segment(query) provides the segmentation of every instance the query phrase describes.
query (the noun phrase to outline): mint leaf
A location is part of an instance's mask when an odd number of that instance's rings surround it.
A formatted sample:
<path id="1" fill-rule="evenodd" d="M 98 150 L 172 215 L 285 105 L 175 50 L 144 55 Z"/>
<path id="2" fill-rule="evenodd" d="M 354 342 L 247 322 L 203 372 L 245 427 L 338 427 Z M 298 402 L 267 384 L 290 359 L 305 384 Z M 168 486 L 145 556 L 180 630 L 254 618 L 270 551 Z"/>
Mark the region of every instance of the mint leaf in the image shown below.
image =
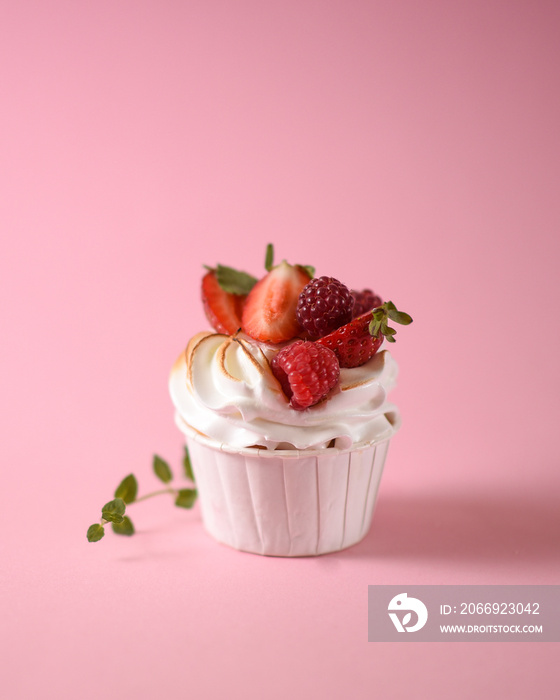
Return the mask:
<path id="1" fill-rule="evenodd" d="M 119 497 L 105 504 L 102 509 L 102 518 L 108 522 L 119 523 L 123 522 L 123 517 L 126 508 L 125 503 L 122 498 Z"/>
<path id="2" fill-rule="evenodd" d="M 156 475 L 161 481 L 165 483 L 169 483 L 173 478 L 171 470 L 167 462 L 166 462 L 161 458 L 157 455 L 154 455 L 153 460 L 153 468 Z"/>
<path id="3" fill-rule="evenodd" d="M 215 270 L 216 278 L 221 288 L 226 292 L 240 295 L 244 295 L 248 294 L 256 283 L 257 279 L 247 273 L 239 271 L 227 266 L 218 265 Z"/>
<path id="4" fill-rule="evenodd" d="M 87 533 L 87 538 L 89 542 L 96 542 L 102 539 L 104 535 L 104 528 L 100 523 L 95 523 L 88 528 Z"/>
<path id="5" fill-rule="evenodd" d="M 124 516 L 123 520 L 119 523 L 113 522 L 112 525 L 112 529 L 115 534 L 129 536 L 133 535 L 135 531 L 132 522 L 128 516 Z"/>
<path id="6" fill-rule="evenodd" d="M 136 499 L 138 488 L 137 480 L 133 474 L 130 474 L 124 478 L 116 489 L 114 494 L 116 498 L 120 498 L 127 504 L 132 503 Z"/>
<path id="7" fill-rule="evenodd" d="M 273 244 L 269 243 L 266 248 L 265 263 L 265 268 L 267 271 L 271 271 L 273 266 L 274 253 Z"/>
<path id="8" fill-rule="evenodd" d="M 196 501 L 197 495 L 197 491 L 194 489 L 182 489 L 178 491 L 178 493 L 175 502 L 176 506 L 188 509 L 192 507 Z"/>
<path id="9" fill-rule="evenodd" d="M 194 473 L 192 469 L 189 452 L 187 446 L 185 446 L 185 451 L 183 461 L 184 472 L 186 477 L 194 483 L 195 481 Z"/>

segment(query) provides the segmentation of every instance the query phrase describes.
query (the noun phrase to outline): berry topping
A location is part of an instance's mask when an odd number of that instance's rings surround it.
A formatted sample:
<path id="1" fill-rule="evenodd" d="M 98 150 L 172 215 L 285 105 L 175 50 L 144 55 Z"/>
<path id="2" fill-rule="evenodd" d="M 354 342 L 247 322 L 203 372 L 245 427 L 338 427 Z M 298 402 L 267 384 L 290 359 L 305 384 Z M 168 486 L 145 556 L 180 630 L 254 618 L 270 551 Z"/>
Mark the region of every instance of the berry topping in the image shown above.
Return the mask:
<path id="1" fill-rule="evenodd" d="M 397 332 L 388 326 L 388 318 L 402 325 L 409 325 L 413 320 L 408 314 L 398 311 L 394 304 L 389 301 L 381 306 L 354 319 L 349 323 L 337 329 L 328 335 L 320 339 L 316 342 L 334 351 L 338 358 L 341 367 L 348 368 L 360 366 L 369 360 L 379 349 L 385 337 L 390 342 L 395 342 L 394 336 Z"/>
<path id="2" fill-rule="evenodd" d="M 339 364 L 335 353 L 328 348 L 313 342 L 299 340 L 280 350 L 271 362 L 271 370 L 280 383 L 285 394 L 290 400 L 290 406 L 296 410 L 304 410 L 325 398 L 332 388 L 338 383 L 340 372 Z"/>
<path id="3" fill-rule="evenodd" d="M 203 277 L 201 292 L 202 300 L 205 313 L 208 320 L 214 329 L 219 333 L 224 333 L 230 335 L 234 334 L 241 328 L 241 315 L 245 296 L 225 291 L 220 285 L 215 271 L 211 270 Z"/>
<path id="4" fill-rule="evenodd" d="M 372 319 L 372 313 L 368 312 L 317 341 L 317 343 L 329 348 L 335 353 L 338 358 L 341 367 L 348 368 L 356 367 L 365 363 L 377 352 L 383 341 L 383 337 L 373 337 L 369 331 L 369 326 Z"/>
<path id="5" fill-rule="evenodd" d="M 297 318 L 300 324 L 309 334 L 311 338 L 318 338 L 326 335 L 351 320 L 354 300 L 350 290 L 338 280 L 331 277 L 323 276 L 312 280 L 304 288 L 299 297 L 297 308 Z"/>
<path id="6" fill-rule="evenodd" d="M 382 305 L 383 303 L 382 299 L 369 288 L 361 291 L 352 290 L 351 294 L 354 298 L 353 318 L 360 316 L 369 311 Z"/>
<path id="7" fill-rule="evenodd" d="M 278 265 L 274 267 L 252 288 L 243 307 L 242 322 L 243 331 L 253 339 L 263 342 L 278 343 L 293 339 L 301 330 L 295 314 L 300 293 L 310 279 L 310 275 L 304 267 L 297 265 L 293 266 L 284 261 Z"/>

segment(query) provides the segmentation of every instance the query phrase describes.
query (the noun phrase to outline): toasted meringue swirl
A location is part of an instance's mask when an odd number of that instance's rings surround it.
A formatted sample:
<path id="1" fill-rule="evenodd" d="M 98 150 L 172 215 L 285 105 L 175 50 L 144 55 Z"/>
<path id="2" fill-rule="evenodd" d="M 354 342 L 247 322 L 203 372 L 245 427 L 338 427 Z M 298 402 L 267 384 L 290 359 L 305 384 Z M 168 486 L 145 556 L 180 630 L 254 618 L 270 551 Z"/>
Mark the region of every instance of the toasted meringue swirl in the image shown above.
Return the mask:
<path id="1" fill-rule="evenodd" d="M 391 436 L 400 426 L 400 416 L 397 408 L 387 402 L 387 393 L 396 384 L 397 364 L 387 351 L 381 351 L 365 364 L 357 368 L 341 369 L 340 383 L 324 401 L 303 411 L 293 410 L 268 364 L 279 348 L 258 343 L 241 334 L 235 337 L 203 331 L 193 337 L 172 368 L 170 379 L 170 393 L 176 409 L 176 418 L 179 425 L 183 423 L 215 441 L 238 448 L 256 446 L 271 449 L 321 449 L 331 445 L 344 450 L 356 444 L 383 440 Z"/>

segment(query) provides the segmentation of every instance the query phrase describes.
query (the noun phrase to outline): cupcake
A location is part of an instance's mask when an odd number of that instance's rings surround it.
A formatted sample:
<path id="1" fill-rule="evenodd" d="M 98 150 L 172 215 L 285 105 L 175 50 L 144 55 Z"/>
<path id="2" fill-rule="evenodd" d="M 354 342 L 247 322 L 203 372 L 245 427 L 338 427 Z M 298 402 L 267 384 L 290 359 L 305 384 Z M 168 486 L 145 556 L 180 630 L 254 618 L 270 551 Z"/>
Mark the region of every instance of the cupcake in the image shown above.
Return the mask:
<path id="1" fill-rule="evenodd" d="M 338 551 L 359 542 L 369 530 L 389 442 L 401 423 L 398 409 L 386 399 L 397 378 L 397 364 L 388 351 L 380 348 L 384 338 L 393 342 L 395 331 L 387 325 L 389 319 L 406 324 L 413 319 L 367 290 L 356 293 L 331 276 L 315 278 L 313 269 L 284 262 L 274 266 L 269 245 L 266 264 L 267 272 L 260 280 L 222 266 L 207 271 L 202 282 L 202 301 L 213 330 L 195 334 L 175 363 L 170 374 L 170 389 L 177 425 L 185 435 L 196 480 L 205 528 L 216 540 L 243 551 L 275 556 L 306 556 Z"/>

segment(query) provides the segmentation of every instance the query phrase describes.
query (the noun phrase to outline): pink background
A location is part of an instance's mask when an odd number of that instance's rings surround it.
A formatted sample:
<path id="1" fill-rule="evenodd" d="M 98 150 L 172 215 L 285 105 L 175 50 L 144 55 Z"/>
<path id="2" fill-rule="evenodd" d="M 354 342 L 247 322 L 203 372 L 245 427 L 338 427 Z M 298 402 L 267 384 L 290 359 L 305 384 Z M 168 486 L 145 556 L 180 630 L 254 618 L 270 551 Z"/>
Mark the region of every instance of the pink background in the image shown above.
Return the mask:
<path id="1" fill-rule="evenodd" d="M 97 699 L 101 697 L 358 698 L 553 698 L 558 689 L 558 644 L 367 644 L 367 584 L 560 584 L 558 433 L 559 405 L 558 257 L 560 146 L 560 6 L 543 0 L 223 2 L 212 1 L 59 1 L 3 3 L 0 11 L 2 376 L 1 643 L 3 698 Z M 139 535 L 88 544 L 84 534 L 121 478 L 134 470 L 143 492 L 158 486 L 149 466 L 154 451 L 178 465 L 182 448 L 166 386 L 168 370 L 189 336 L 206 326 L 198 296 L 203 264 L 226 263 L 260 274 L 266 242 L 274 241 L 278 257 L 312 265 L 354 287 L 370 286 L 415 316 L 415 325 L 401 331 L 394 353 L 402 370 L 395 396 L 405 422 L 391 448 L 372 530 L 361 544 L 345 552 L 313 559 L 283 560 L 239 553 L 213 542 L 203 531 L 199 512 L 174 509 L 165 497 L 130 507 Z"/>

